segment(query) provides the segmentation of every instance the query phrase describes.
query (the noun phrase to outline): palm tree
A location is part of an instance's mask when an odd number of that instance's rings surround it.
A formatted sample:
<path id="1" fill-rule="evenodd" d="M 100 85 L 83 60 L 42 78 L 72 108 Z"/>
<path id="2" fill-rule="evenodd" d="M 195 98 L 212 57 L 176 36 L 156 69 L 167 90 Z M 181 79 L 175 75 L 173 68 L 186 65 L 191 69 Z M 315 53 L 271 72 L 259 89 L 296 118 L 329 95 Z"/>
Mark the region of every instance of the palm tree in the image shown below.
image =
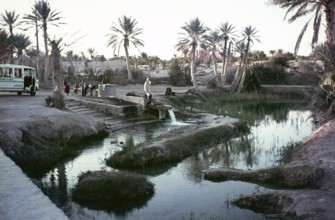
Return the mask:
<path id="1" fill-rule="evenodd" d="M 238 68 L 233 82 L 231 88 L 232 91 L 236 90 L 237 85 L 238 87 L 237 92 L 240 92 L 243 86 L 244 81 L 245 77 L 245 69 L 247 68 L 248 62 L 248 58 L 251 45 L 255 43 L 253 42 L 256 41 L 260 42 L 259 38 L 257 35 L 258 31 L 254 28 L 251 26 L 246 26 L 242 31 L 242 40 L 239 41 L 237 47 L 240 53 L 240 63 Z"/>
<path id="2" fill-rule="evenodd" d="M 0 25 L 5 27 L 8 26 L 9 34 L 8 42 L 9 44 L 9 48 L 8 48 L 10 52 L 11 62 L 13 62 L 13 45 L 14 41 L 13 37 L 14 37 L 13 29 L 21 24 L 21 22 L 18 22 L 19 16 L 20 15 L 16 15 L 15 11 L 7 11 L 6 9 L 5 13 L 2 13 L 0 19 Z"/>
<path id="3" fill-rule="evenodd" d="M 61 48 L 62 38 L 58 39 L 55 39 L 50 41 L 51 46 L 52 50 L 51 52 L 52 66 L 52 72 L 53 72 L 52 76 L 53 89 L 54 87 L 53 97 L 54 103 L 56 108 L 60 108 L 61 109 L 65 107 L 64 100 L 64 98 L 62 94 L 63 82 L 64 77 L 63 77 L 61 65 L 61 56 L 60 54 L 62 49 Z"/>
<path id="4" fill-rule="evenodd" d="M 206 47 L 210 54 L 213 65 L 214 76 L 218 79 L 219 79 L 219 77 L 217 73 L 216 62 L 217 64 L 217 57 L 219 54 L 219 43 L 221 42 L 222 38 L 218 30 L 213 30 L 215 31 L 210 31 L 209 34 L 204 36 L 205 42 Z"/>
<path id="5" fill-rule="evenodd" d="M 88 48 L 88 52 L 90 55 L 92 62 L 94 60 L 95 54 L 96 53 L 94 48 Z"/>
<path id="6" fill-rule="evenodd" d="M 19 16 L 20 15 L 16 15 L 15 11 L 7 11 L 6 9 L 5 13 L 1 14 L 1 26 L 8 26 L 10 37 L 13 37 L 13 29 L 21 24 L 21 22 L 18 22 Z"/>
<path id="7" fill-rule="evenodd" d="M 287 11 L 285 17 L 292 12 L 293 14 L 288 20 L 290 23 L 293 22 L 299 18 L 305 16 L 309 14 L 314 13 L 312 17 L 307 21 L 302 30 L 298 38 L 295 48 L 294 54 L 296 55 L 299 49 L 300 43 L 307 28 L 309 23 L 313 19 L 313 30 L 314 32 L 312 40 L 312 49 L 318 42 L 318 36 L 321 23 L 325 13 L 327 42 L 330 45 L 335 46 L 335 1 L 323 0 L 301 0 L 297 1 L 285 0 L 269 0 L 270 4 L 277 5 L 282 8 L 287 8 Z"/>
<path id="8" fill-rule="evenodd" d="M 234 91 L 235 90 L 237 86 L 239 81 L 240 81 L 241 75 L 243 71 L 240 71 L 242 67 L 243 57 L 245 56 L 246 48 L 246 44 L 243 40 L 237 42 L 235 47 L 234 50 L 237 54 L 240 54 L 239 60 L 239 64 L 237 69 L 232 83 L 231 86 L 232 89 L 230 90 Z"/>
<path id="9" fill-rule="evenodd" d="M 19 57 L 23 54 L 23 50 L 26 50 L 27 47 L 30 46 L 31 42 L 28 36 L 23 35 L 25 34 L 20 34 L 18 35 L 14 35 L 13 38 L 13 46 L 15 51 L 16 49 L 17 57 L 17 58 L 21 58 Z"/>
<path id="10" fill-rule="evenodd" d="M 7 55 L 8 43 L 7 45 L 8 33 L 7 35 L 6 31 L 0 29 L 0 62 L 2 63 L 6 63 Z"/>
<path id="11" fill-rule="evenodd" d="M 129 52 L 128 50 L 131 43 L 136 49 L 140 46 L 144 46 L 144 44 L 142 40 L 138 38 L 138 35 L 142 33 L 142 29 L 141 28 L 137 28 L 137 22 L 136 20 L 129 17 L 124 16 L 120 18 L 118 18 L 118 23 L 113 22 L 113 26 L 110 28 L 112 32 L 111 34 L 108 34 L 109 38 L 108 42 L 108 46 L 111 46 L 114 50 L 114 54 L 117 50 L 119 55 L 119 52 L 122 45 L 123 47 L 125 52 L 126 60 L 128 75 L 128 80 L 132 80 L 132 75 L 130 69 Z"/>
<path id="12" fill-rule="evenodd" d="M 256 29 L 249 25 L 243 29 L 242 34 L 243 39 L 242 40 L 246 42 L 246 51 L 245 51 L 242 63 L 242 68 L 240 69 L 244 71 L 243 72 L 239 85 L 238 90 L 238 92 L 240 92 L 243 86 L 245 78 L 245 74 L 246 72 L 245 70 L 248 64 L 248 58 L 251 45 L 254 44 L 254 41 L 260 42 L 259 37 L 257 34 L 258 32 Z"/>
<path id="13" fill-rule="evenodd" d="M 222 33 L 222 37 L 224 42 L 224 45 L 223 50 L 220 55 L 221 55 L 222 59 L 222 68 L 221 75 L 222 85 L 224 85 L 225 84 L 226 74 L 227 65 L 231 47 L 232 45 L 232 41 L 236 40 L 235 39 L 234 29 L 235 27 L 227 22 L 226 23 L 222 23 L 219 28 Z M 228 49 L 227 47 L 228 45 Z"/>
<path id="14" fill-rule="evenodd" d="M 43 74 L 40 74 L 39 67 L 40 54 L 39 41 L 39 31 L 38 16 L 37 18 L 35 7 L 32 7 L 32 13 L 30 14 L 26 14 L 23 18 L 25 23 L 28 24 L 28 29 L 32 27 L 36 28 L 35 29 L 36 47 L 36 72 L 38 76 L 40 81 L 43 81 Z"/>
<path id="15" fill-rule="evenodd" d="M 42 22 L 42 27 L 44 40 L 45 52 L 45 65 L 44 80 L 47 80 L 47 78 L 49 74 L 49 68 L 48 70 L 49 64 L 49 59 L 48 40 L 48 24 L 50 24 L 54 25 L 58 27 L 59 24 L 65 24 L 59 21 L 63 18 L 58 16 L 61 13 L 54 10 L 51 10 L 51 8 L 48 2 L 48 1 L 43 0 L 39 0 L 33 5 L 34 9 L 33 11 L 36 16 L 38 21 Z"/>
<path id="16" fill-rule="evenodd" d="M 183 52 L 187 50 L 190 54 L 191 68 L 191 76 L 193 84 L 194 89 L 198 91 L 197 81 L 196 83 L 195 74 L 195 63 L 196 53 L 198 49 L 198 47 L 202 47 L 205 45 L 203 45 L 205 33 L 208 29 L 208 28 L 204 26 L 202 22 L 197 18 L 196 18 L 187 23 L 185 23 L 185 26 L 181 27 L 186 33 L 179 33 L 182 35 L 176 45 L 177 52 L 178 51 L 179 51 Z"/>

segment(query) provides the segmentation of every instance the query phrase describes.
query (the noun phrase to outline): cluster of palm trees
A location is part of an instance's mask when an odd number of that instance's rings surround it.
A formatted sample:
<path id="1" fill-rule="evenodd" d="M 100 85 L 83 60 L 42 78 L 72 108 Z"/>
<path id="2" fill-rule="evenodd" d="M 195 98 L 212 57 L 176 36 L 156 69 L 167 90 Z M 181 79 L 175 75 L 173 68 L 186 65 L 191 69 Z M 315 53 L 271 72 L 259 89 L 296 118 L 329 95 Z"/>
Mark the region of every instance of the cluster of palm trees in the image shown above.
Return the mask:
<path id="1" fill-rule="evenodd" d="M 181 52 L 190 63 L 191 75 L 194 88 L 198 88 L 195 76 L 196 64 L 205 59 L 210 60 L 213 64 L 215 80 L 222 86 L 225 86 L 227 66 L 231 57 L 234 52 L 239 54 L 240 62 L 230 89 L 240 91 L 245 77 L 245 69 L 248 67 L 250 55 L 250 48 L 256 41 L 259 42 L 258 31 L 251 26 L 245 26 L 237 40 L 235 27 L 227 22 L 221 23 L 217 29 L 212 30 L 207 27 L 197 18 L 195 18 L 186 23 L 183 27 L 176 45 L 176 50 Z M 23 18 L 23 22 L 18 21 L 19 16 L 12 12 L 5 11 L 0 18 L 0 25 L 8 28 L 9 37 L 5 30 L 0 31 L 0 48 L 6 47 L 6 54 L 0 54 L 2 57 L 13 57 L 14 51 L 19 55 L 22 54 L 22 51 L 31 44 L 30 39 L 23 34 L 14 34 L 14 29 L 19 27 L 23 23 L 29 24 L 29 28 L 35 28 L 36 46 L 36 54 L 40 55 L 39 42 L 39 30 L 42 30 L 45 50 L 44 59 L 44 74 L 40 74 L 41 81 L 47 80 L 49 73 L 49 51 L 48 46 L 50 42 L 48 35 L 48 26 L 53 25 L 57 26 L 61 24 L 62 18 L 59 12 L 52 10 L 47 0 L 37 0 L 31 9 L 31 14 L 26 14 Z M 335 45 L 335 16 L 333 16 L 335 9 L 335 2 L 327 0 L 315 0 L 317 1 L 305 0 L 294 1 L 286 0 L 268 0 L 270 4 L 276 5 L 283 8 L 287 8 L 287 14 L 294 13 L 289 20 L 291 22 L 310 13 L 314 13 L 313 21 L 314 35 L 312 41 L 314 46 L 318 41 L 318 32 L 321 24 L 322 18 L 325 14 L 326 22 L 327 42 L 331 45 Z M 120 48 L 124 49 L 128 73 L 128 80 L 132 79 L 130 64 L 129 48 L 131 45 L 138 49 L 144 45 L 143 41 L 138 37 L 142 33 L 142 29 L 138 27 L 137 21 L 131 17 L 121 16 L 110 28 L 111 32 L 107 44 L 113 48 L 115 54 L 119 54 Z M 308 25 L 310 19 L 304 27 L 298 39 L 296 47 L 296 53 L 299 48 L 300 41 Z M 216 64 L 218 60 L 222 60 L 222 70 L 219 74 L 216 69 Z M 8 39 L 4 43 L 3 38 Z M 39 63 L 39 59 L 35 62 Z"/>
<path id="2" fill-rule="evenodd" d="M 14 52 L 13 48 L 17 48 L 17 56 L 20 56 L 22 54 L 22 50 L 25 50 L 31 43 L 28 37 L 23 34 L 19 34 L 15 35 L 13 32 L 13 29 L 22 26 L 22 24 L 27 24 L 29 28 L 35 28 L 36 46 L 36 52 L 35 52 L 37 59 L 36 61 L 37 71 L 39 73 L 39 57 L 40 53 L 39 44 L 39 30 L 43 30 L 43 36 L 45 49 L 44 60 L 45 60 L 44 67 L 44 74 L 39 74 L 40 79 L 42 81 L 46 81 L 48 78 L 50 70 L 49 59 L 49 51 L 48 47 L 50 40 L 48 36 L 48 25 L 53 25 L 57 26 L 62 23 L 61 21 L 60 12 L 51 9 L 51 8 L 47 0 L 40 0 L 36 1 L 31 9 L 31 13 L 27 14 L 23 17 L 23 21 L 19 22 L 19 15 L 16 15 L 15 11 L 9 12 L 6 10 L 4 14 L 1 15 L 1 26 L 8 27 L 10 36 L 6 42 L 7 44 L 7 50 L 6 54 L 2 54 L 2 56 L 13 57 Z M 5 33 L 3 30 L 1 34 Z"/>
<path id="3" fill-rule="evenodd" d="M 181 28 L 185 31 L 179 34 L 182 36 L 178 39 L 176 46 L 177 51 L 181 51 L 190 62 L 191 70 L 191 76 L 194 87 L 197 91 L 198 87 L 195 77 L 195 65 L 199 60 L 211 58 L 213 65 L 214 75 L 221 86 L 225 85 L 227 65 L 232 52 L 236 52 L 240 54 L 240 64 L 235 76 L 232 86 L 232 90 L 236 89 L 237 85 L 240 85 L 239 90 L 241 89 L 245 76 L 245 69 L 248 63 L 248 59 L 251 45 L 256 41 L 260 41 L 257 35 L 258 31 L 251 26 L 247 26 L 242 30 L 240 39 L 238 39 L 235 31 L 235 27 L 228 22 L 220 24 L 219 28 L 212 30 L 207 27 L 197 18 L 191 20 Z M 217 74 L 216 64 L 220 56 L 222 60 L 222 69 L 221 74 Z M 231 50 L 234 44 L 234 51 Z"/>

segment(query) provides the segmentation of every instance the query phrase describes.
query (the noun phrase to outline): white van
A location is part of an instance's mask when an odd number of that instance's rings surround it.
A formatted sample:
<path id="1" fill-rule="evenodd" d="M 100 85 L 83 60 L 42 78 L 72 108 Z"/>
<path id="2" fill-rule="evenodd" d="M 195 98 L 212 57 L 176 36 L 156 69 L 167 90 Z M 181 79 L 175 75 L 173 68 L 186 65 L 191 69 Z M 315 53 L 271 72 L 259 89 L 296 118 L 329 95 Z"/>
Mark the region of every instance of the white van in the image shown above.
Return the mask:
<path id="1" fill-rule="evenodd" d="M 30 93 L 31 96 L 35 96 L 36 92 L 39 88 L 39 83 L 37 78 L 36 77 L 36 71 L 34 68 L 27 66 L 11 64 L 0 64 L 0 92 L 17 92 L 19 96 L 23 93 Z"/>

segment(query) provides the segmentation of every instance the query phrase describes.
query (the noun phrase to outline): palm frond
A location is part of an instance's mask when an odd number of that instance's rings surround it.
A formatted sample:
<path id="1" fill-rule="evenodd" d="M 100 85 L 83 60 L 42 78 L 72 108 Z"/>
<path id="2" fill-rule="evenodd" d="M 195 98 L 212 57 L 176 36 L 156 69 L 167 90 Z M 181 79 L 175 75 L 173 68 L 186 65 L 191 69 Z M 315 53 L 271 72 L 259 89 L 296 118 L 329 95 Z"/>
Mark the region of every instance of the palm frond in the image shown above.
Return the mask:
<path id="1" fill-rule="evenodd" d="M 296 56 L 298 51 L 303 37 L 309 24 L 310 20 L 308 21 L 307 21 L 299 35 L 299 36 L 296 43 L 294 51 L 294 55 Z"/>

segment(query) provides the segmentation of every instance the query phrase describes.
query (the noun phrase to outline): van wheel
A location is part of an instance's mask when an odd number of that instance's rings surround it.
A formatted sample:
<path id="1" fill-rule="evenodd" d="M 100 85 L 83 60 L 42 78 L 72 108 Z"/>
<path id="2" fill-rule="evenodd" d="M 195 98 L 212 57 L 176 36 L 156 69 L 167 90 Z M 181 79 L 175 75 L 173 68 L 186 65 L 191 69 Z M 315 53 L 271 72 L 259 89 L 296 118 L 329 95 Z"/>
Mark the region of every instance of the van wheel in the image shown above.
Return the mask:
<path id="1" fill-rule="evenodd" d="M 18 95 L 22 95 L 22 92 L 17 92 Z"/>
<path id="2" fill-rule="evenodd" d="M 30 95 L 33 96 L 37 95 L 36 94 L 36 92 L 33 87 L 32 87 L 30 91 Z"/>

